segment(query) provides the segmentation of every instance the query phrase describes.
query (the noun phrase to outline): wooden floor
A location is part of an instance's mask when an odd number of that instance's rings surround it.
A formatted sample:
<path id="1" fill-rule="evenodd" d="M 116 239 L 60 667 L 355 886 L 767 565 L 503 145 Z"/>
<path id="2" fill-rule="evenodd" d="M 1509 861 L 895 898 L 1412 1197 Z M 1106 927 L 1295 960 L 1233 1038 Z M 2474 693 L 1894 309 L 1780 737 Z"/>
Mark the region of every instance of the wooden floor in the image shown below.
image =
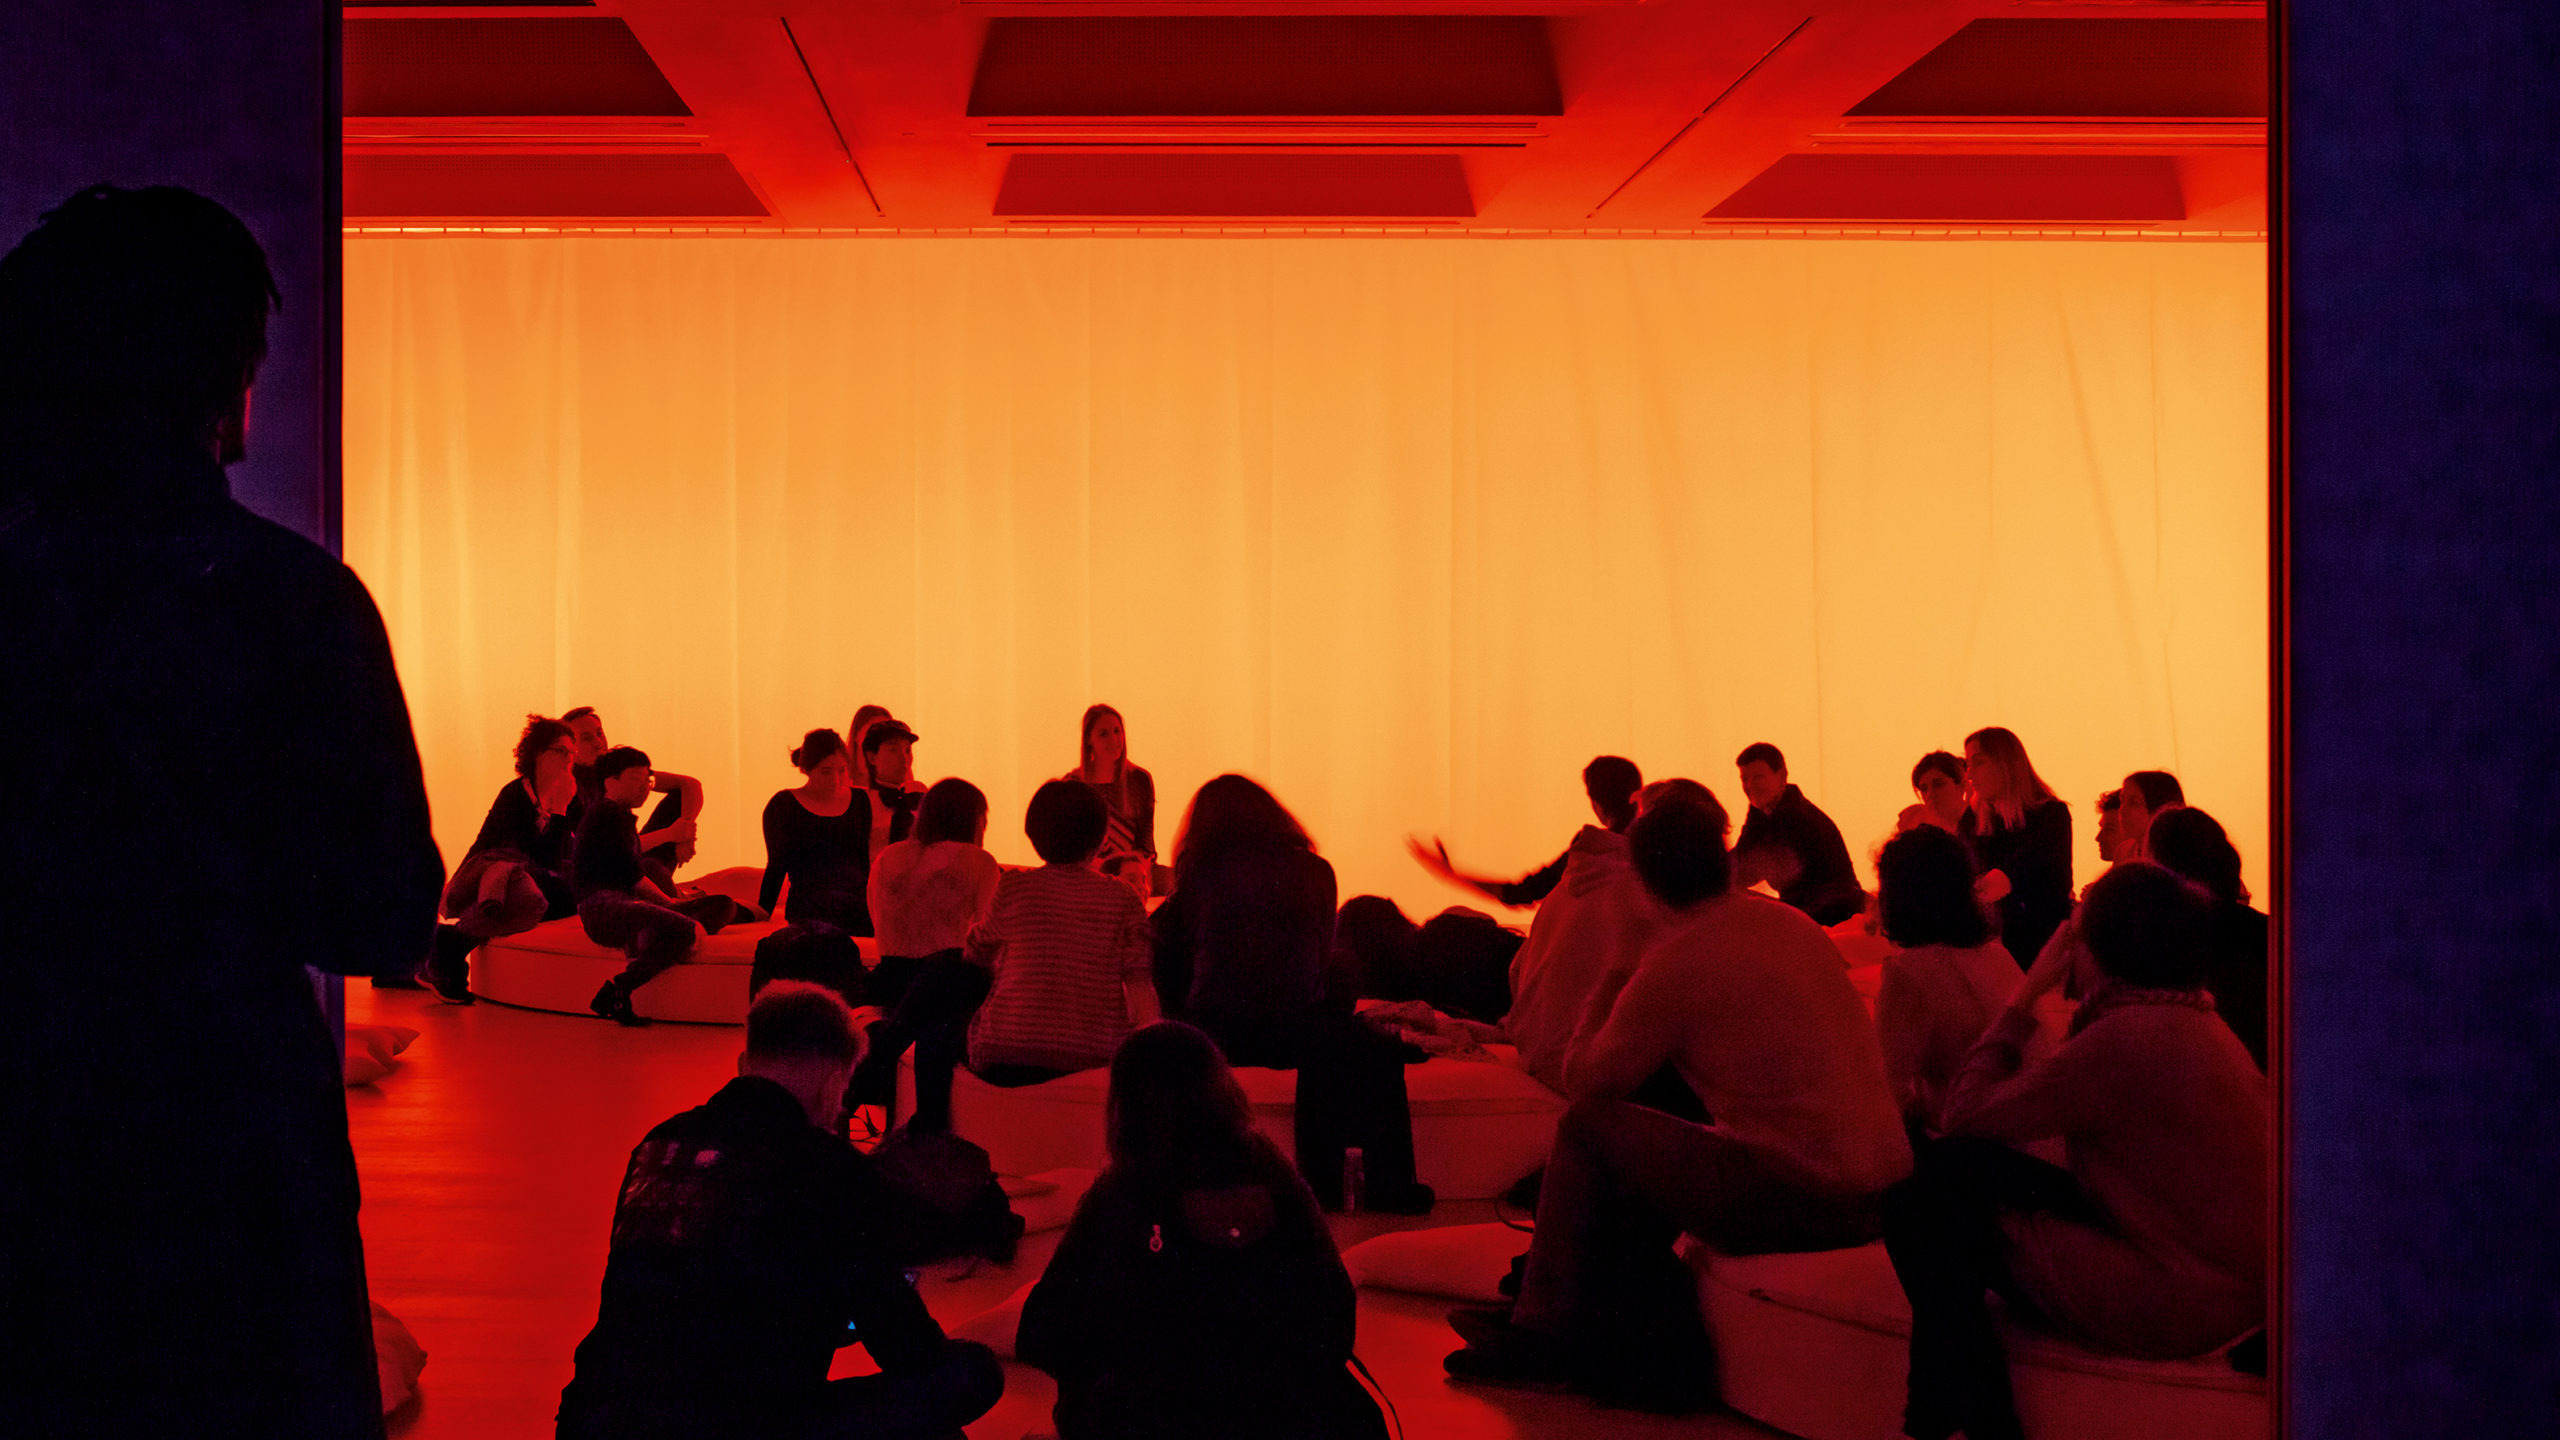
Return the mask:
<path id="1" fill-rule="evenodd" d="M 406 1322 L 429 1354 L 418 1396 L 391 1419 L 397 1440 L 497 1440 L 548 1435 L 574 1346 L 593 1322 L 614 1196 L 629 1149 L 651 1125 L 702 1100 L 733 1074 L 742 1033 L 735 1028 L 663 1024 L 631 1032 L 599 1020 L 510 1009 L 486 1002 L 458 1009 L 417 991 L 372 991 L 360 981 L 349 987 L 349 1022 L 405 1025 L 423 1032 L 389 1078 L 347 1092 L 351 1132 L 364 1186 L 364 1231 L 372 1295 Z M 1599 1408 L 1577 1398 L 1454 1386 L 1441 1375 L 1439 1358 L 1456 1343 L 1441 1318 L 1445 1302 L 1364 1291 L 1359 1314 L 1359 1351 L 1392 1400 L 1408 1437 L 1687 1437 L 1734 1440 L 1777 1433 L 1728 1415 L 1672 1421 Z M 1057 1242 L 1056 1231 L 1030 1237 L 1013 1267 L 928 1275 L 922 1287 L 946 1327 L 995 1303 L 1038 1274 Z M 969 1432 L 974 1440 L 1012 1440 L 1049 1429 L 1053 1386 L 1040 1372 L 1009 1364 L 1007 1397 Z M 1446 1202 L 1428 1221 L 1336 1220 L 1336 1237 L 1346 1246 L 1390 1224 L 1459 1224 L 1491 1219 L 1489 1205 Z M 858 1352 L 845 1351 L 846 1374 L 859 1368 Z"/>

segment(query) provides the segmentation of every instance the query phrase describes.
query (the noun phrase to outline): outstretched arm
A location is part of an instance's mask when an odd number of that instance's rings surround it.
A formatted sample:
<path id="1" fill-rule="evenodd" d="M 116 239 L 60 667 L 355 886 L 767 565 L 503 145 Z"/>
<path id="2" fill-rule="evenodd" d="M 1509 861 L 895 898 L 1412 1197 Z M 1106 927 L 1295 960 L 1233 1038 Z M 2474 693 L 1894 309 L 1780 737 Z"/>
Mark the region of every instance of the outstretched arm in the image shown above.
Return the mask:
<path id="1" fill-rule="evenodd" d="M 1450 860 L 1444 843 L 1434 836 L 1427 844 L 1419 837 L 1408 836 L 1408 851 L 1425 870 L 1444 881 L 1473 891 L 1487 899 L 1510 908 L 1530 908 L 1551 892 L 1562 871 L 1564 857 L 1518 881 L 1505 881 L 1494 877 L 1470 875 L 1456 870 Z"/>

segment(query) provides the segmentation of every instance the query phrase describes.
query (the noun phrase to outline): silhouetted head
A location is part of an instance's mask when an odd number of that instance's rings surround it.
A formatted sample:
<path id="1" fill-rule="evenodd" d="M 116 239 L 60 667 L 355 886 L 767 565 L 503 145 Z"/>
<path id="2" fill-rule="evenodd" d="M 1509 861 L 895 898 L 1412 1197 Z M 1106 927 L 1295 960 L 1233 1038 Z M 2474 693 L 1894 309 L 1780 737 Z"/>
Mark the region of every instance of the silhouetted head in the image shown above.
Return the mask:
<path id="1" fill-rule="evenodd" d="M 538 715 L 529 715 L 513 751 L 514 770 L 517 775 L 528 778 L 536 777 L 542 757 L 548 754 L 556 755 L 564 768 L 574 755 L 575 744 L 570 727 L 563 721 Z"/>
<path id="2" fill-rule="evenodd" d="M 1103 803 L 1090 786 L 1074 780 L 1052 780 L 1039 786 L 1026 809 L 1025 828 L 1037 854 L 1050 864 L 1075 864 L 1091 860 L 1099 850 L 1107 834 L 1108 815 Z"/>
<path id="3" fill-rule="evenodd" d="M 1125 721 L 1119 712 L 1111 705 L 1096 703 L 1085 711 L 1081 722 L 1080 773 L 1090 774 L 1098 765 L 1109 772 L 1112 779 L 1117 780 L 1125 773 L 1127 754 Z"/>
<path id="4" fill-rule="evenodd" d="M 2122 843 L 2136 847 L 2134 854 L 2147 854 L 2148 835 L 2155 816 L 2184 804 L 2183 789 L 2175 776 L 2166 771 L 2146 770 L 2127 775 L 2120 790 L 2119 833 Z"/>
<path id="5" fill-rule="evenodd" d="M 1204 784 L 1190 802 L 1174 847 L 1176 870 L 1180 873 L 1201 860 L 1234 853 L 1295 849 L 1313 852 L 1314 845 L 1301 825 L 1268 790 L 1245 776 L 1226 773 Z"/>
<path id="6" fill-rule="evenodd" d="M 1788 782 L 1786 761 L 1778 747 L 1768 742 L 1755 742 L 1740 752 L 1735 760 L 1747 804 L 1764 812 L 1772 808 L 1782 796 Z"/>
<path id="7" fill-rule="evenodd" d="M 1911 784 L 1916 795 L 1937 823 L 1951 830 L 1957 826 L 1966 807 L 1966 770 L 1962 758 L 1942 750 L 1935 750 L 1921 757 L 1911 773 Z"/>
<path id="8" fill-rule="evenodd" d="M 2150 859 L 2202 887 L 2213 898 L 2227 904 L 2246 904 L 2250 896 L 2241 879 L 2242 859 L 2221 824 L 2207 812 L 2193 807 L 2181 806 L 2161 814 L 2152 821 L 2149 834 Z"/>
<path id="9" fill-rule="evenodd" d="M 2036 773 L 2019 737 L 2004 727 L 1986 727 L 1967 736 L 1964 747 L 1968 782 L 1977 824 L 1987 829 L 1995 819 L 2008 826 L 2022 825 L 2026 807 L 2053 799 L 2053 792 Z"/>
<path id="10" fill-rule="evenodd" d="M 1254 1121 L 1247 1097 L 1214 1042 L 1204 1032 L 1181 1022 L 1162 1022 L 1139 1029 L 1122 1042 L 1111 1064 L 1106 1112 L 1106 1149 L 1112 1168 L 1141 1181 L 1192 1173 L 1205 1164 L 1226 1168 L 1249 1146 Z"/>
<path id="11" fill-rule="evenodd" d="M 801 981 L 775 980 L 758 992 L 747 1013 L 745 1048 L 737 1067 L 740 1074 L 773 1080 L 797 1098 L 813 1124 L 829 1129 L 838 1123 L 850 1077 L 865 1047 L 865 1036 L 841 998 L 830 989 Z"/>
<path id="12" fill-rule="evenodd" d="M 2201 888 L 2158 864 L 2137 861 L 2120 864 L 2092 884 L 2084 894 L 2078 918 L 2081 936 L 2100 969 L 2112 979 L 2144 988 L 2191 990 L 2205 985 L 2209 961 L 2209 898 Z"/>
<path id="13" fill-rule="evenodd" d="M 1697 781 L 1682 776 L 1650 782 L 1637 793 L 1636 806 L 1639 815 L 1671 800 L 1679 800 L 1700 804 L 1722 814 L 1721 806 L 1709 788 Z"/>
<path id="14" fill-rule="evenodd" d="M 953 776 L 939 781 L 929 788 L 919 806 L 911 836 L 921 846 L 943 841 L 956 841 L 973 845 L 982 843 L 989 805 L 983 792 L 971 782 Z"/>
<path id="15" fill-rule="evenodd" d="M 1633 761 L 1618 756 L 1602 755 L 1591 760 L 1581 772 L 1586 793 L 1595 813 L 1610 830 L 1622 833 L 1634 820 L 1636 813 L 1635 798 L 1643 783 L 1640 771 Z"/>
<path id="16" fill-rule="evenodd" d="M 1970 848 L 1958 836 L 1936 826 L 1921 825 L 1888 840 L 1877 857 L 1879 909 L 1884 938 L 1904 949 L 1936 945 L 1970 948 L 1984 944 L 1992 937 L 1990 921 L 1974 892 L 1975 872 Z"/>
<path id="17" fill-rule="evenodd" d="M 1628 830 L 1630 855 L 1639 877 L 1652 896 L 1674 910 L 1684 910 L 1730 891 L 1733 865 L 1724 838 L 1731 822 L 1713 796 L 1704 804 L 1688 798 L 1669 798 L 1650 807 Z"/>
<path id="18" fill-rule="evenodd" d="M 263 249 L 244 224 L 219 203 L 174 186 L 131 190 L 100 186 L 79 192 L 54 209 L 0 261 L 0 466 L 42 465 L 73 456 L 190 453 L 229 462 L 242 458 L 247 392 L 266 353 L 266 326 L 281 301 Z"/>
<path id="19" fill-rule="evenodd" d="M 822 728 L 807 732 L 802 743 L 790 752 L 790 763 L 804 774 L 809 774 L 832 759 L 841 759 L 847 756 L 847 747 L 842 737 L 832 729 Z"/>

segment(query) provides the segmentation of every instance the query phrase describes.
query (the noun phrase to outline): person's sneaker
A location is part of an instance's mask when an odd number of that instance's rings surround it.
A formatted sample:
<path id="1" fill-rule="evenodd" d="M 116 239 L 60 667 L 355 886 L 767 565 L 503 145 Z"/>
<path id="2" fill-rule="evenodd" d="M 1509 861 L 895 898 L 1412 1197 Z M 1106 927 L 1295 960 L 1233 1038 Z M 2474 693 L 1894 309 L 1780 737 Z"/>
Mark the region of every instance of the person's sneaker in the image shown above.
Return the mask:
<path id="1" fill-rule="evenodd" d="M 1484 1384 L 1525 1388 L 1570 1389 L 1572 1377 L 1565 1346 L 1551 1337 L 1487 1316 L 1488 1323 L 1469 1323 L 1469 1346 L 1444 1356 L 1444 1369 L 1452 1378 Z"/>
<path id="2" fill-rule="evenodd" d="M 433 951 L 418 972 L 418 977 L 446 1003 L 457 1005 L 471 1005 L 475 999 L 467 983 L 468 962 L 466 957 L 477 941 L 448 926 L 440 928 Z"/>
<path id="3" fill-rule="evenodd" d="M 1498 1347 L 1511 1339 L 1511 1306 L 1506 1305 L 1470 1305 L 1455 1307 L 1446 1312 L 1447 1323 L 1470 1347 L 1482 1344 Z"/>
<path id="4" fill-rule="evenodd" d="M 591 1001 L 591 1009 L 598 1015 L 629 1027 L 646 1026 L 649 1022 L 637 1013 L 630 994 L 617 979 L 606 982 Z"/>

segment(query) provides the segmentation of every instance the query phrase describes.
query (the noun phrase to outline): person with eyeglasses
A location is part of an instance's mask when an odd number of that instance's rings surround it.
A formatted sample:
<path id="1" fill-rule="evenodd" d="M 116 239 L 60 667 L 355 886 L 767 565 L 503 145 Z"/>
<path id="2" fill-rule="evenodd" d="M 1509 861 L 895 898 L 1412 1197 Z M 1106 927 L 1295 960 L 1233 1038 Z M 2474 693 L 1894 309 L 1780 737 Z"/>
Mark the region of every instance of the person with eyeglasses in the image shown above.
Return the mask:
<path id="1" fill-rule="evenodd" d="M 515 774 L 494 798 L 482 826 L 445 889 L 435 944 L 420 977 L 449 1003 L 470 1004 L 468 953 L 492 939 L 527 931 L 542 922 L 575 915 L 575 899 L 568 877 L 575 834 L 587 808 L 573 771 L 575 743 L 571 727 L 562 720 L 530 714 L 514 748 Z"/>

